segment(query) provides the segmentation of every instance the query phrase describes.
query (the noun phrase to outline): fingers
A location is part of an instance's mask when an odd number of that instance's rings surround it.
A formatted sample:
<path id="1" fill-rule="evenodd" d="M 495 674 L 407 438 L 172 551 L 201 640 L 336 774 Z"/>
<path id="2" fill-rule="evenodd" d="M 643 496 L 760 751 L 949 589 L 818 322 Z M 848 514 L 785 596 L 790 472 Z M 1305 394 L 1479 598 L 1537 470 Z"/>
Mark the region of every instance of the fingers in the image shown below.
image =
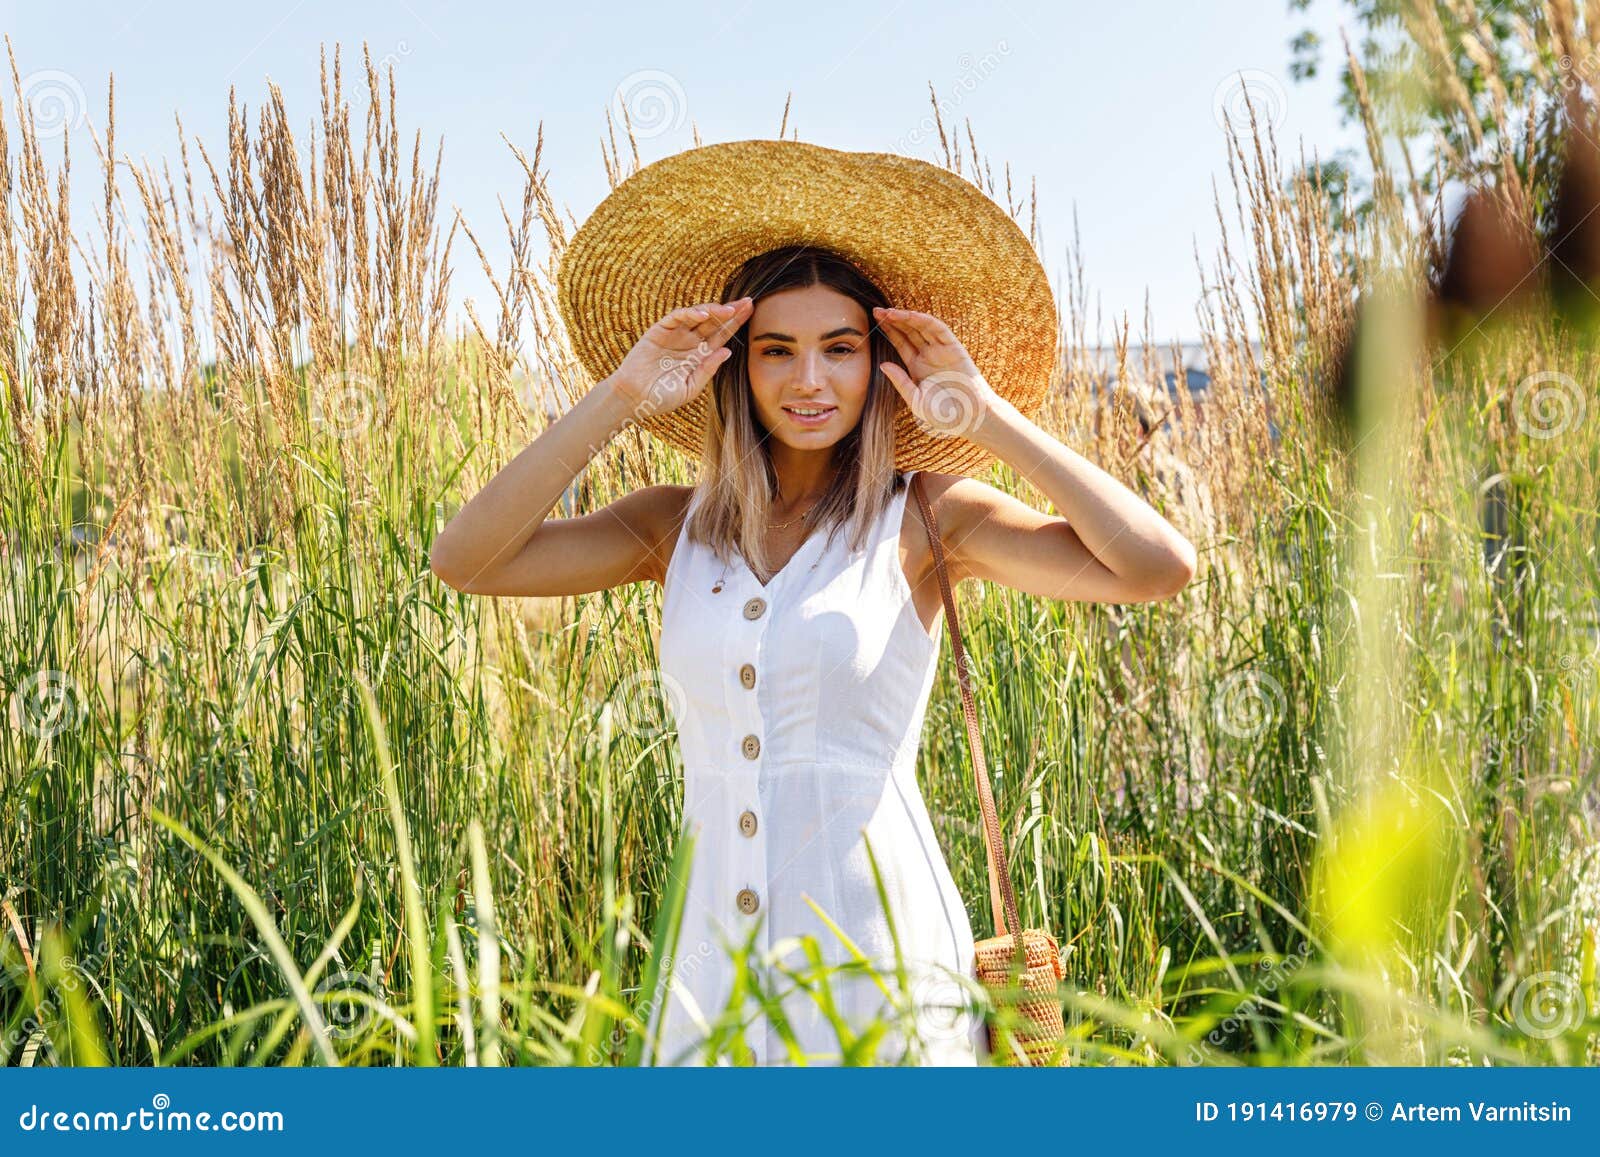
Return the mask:
<path id="1" fill-rule="evenodd" d="M 915 386 L 912 380 L 903 368 L 891 362 L 886 361 L 879 364 L 882 370 L 908 405 L 912 403 Z"/>
<path id="2" fill-rule="evenodd" d="M 687 328 L 696 323 L 697 319 L 692 316 L 693 307 L 685 307 L 674 309 L 661 318 L 657 324 L 665 329 L 678 329 Z"/>
<path id="3" fill-rule="evenodd" d="M 716 346 L 720 346 L 732 337 L 750 316 L 753 311 L 753 299 L 747 296 L 734 302 L 713 304 L 709 306 L 710 316 L 696 328 L 698 336 Z"/>
<path id="4" fill-rule="evenodd" d="M 680 307 L 665 315 L 660 323 L 667 328 L 692 331 L 699 337 L 708 338 L 713 334 L 725 330 L 729 334 L 734 333 L 753 307 L 752 298 L 746 297 L 730 303 L 709 302 Z"/>
<path id="5" fill-rule="evenodd" d="M 921 350 L 905 335 L 886 327 L 882 327 L 882 331 L 899 354 L 902 360 L 909 364 L 915 364 Z"/>
<path id="6" fill-rule="evenodd" d="M 954 334 L 943 320 L 929 314 L 917 311 L 891 308 L 880 312 L 884 320 L 895 325 L 900 329 L 914 336 L 920 347 L 956 341 Z"/>
<path id="7" fill-rule="evenodd" d="M 922 345 L 919 336 L 898 324 L 892 317 L 886 316 L 885 311 L 875 307 L 874 313 L 879 329 L 899 353 L 902 359 L 908 362 L 912 361 L 922 352 Z"/>
<path id="8" fill-rule="evenodd" d="M 691 399 L 700 393 L 705 387 L 722 363 L 732 356 L 732 350 L 725 346 L 720 346 L 697 362 L 690 375 L 687 396 Z"/>

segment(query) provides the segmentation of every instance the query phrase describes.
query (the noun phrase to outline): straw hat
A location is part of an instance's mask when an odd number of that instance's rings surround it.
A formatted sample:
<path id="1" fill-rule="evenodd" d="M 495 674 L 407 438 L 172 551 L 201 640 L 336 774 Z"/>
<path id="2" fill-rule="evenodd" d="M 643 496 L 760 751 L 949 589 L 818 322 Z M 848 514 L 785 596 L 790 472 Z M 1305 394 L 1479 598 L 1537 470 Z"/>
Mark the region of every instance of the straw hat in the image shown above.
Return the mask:
<path id="1" fill-rule="evenodd" d="M 676 307 L 720 299 L 726 282 L 745 260 L 772 249 L 800 243 L 831 249 L 856 265 L 897 307 L 929 313 L 946 321 L 991 386 L 1026 415 L 1036 412 L 1050 384 L 1056 349 L 1057 311 L 1047 275 L 1027 237 L 1006 211 L 965 178 L 933 164 L 893 154 L 841 151 L 793 140 L 759 139 L 710 144 L 669 156 L 644 167 L 613 190 L 573 236 L 561 260 L 557 278 L 559 306 L 580 362 L 596 382 L 611 374 L 647 329 Z M 970 474 L 989 464 L 989 454 L 967 439 L 929 433 L 900 401 L 895 421 L 896 467 Z M 710 395 L 709 387 L 686 406 L 646 418 L 642 425 L 695 458 L 701 453 Z"/>

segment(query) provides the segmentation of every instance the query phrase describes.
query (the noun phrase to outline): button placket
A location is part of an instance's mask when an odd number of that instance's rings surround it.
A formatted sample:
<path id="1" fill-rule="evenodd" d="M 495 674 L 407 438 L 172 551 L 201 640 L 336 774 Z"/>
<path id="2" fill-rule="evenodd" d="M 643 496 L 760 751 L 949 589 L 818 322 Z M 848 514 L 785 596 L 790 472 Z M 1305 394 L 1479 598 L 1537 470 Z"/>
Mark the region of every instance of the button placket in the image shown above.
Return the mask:
<path id="1" fill-rule="evenodd" d="M 736 858 L 747 865 L 741 885 L 728 902 L 739 921 L 760 920 L 756 947 L 764 953 L 769 946 L 765 906 L 769 902 L 766 837 L 760 808 L 762 756 L 766 734 L 757 687 L 764 658 L 764 642 L 773 607 L 765 589 L 750 590 L 756 580 L 747 574 L 746 599 L 733 605 L 738 627 L 728 633 L 732 644 L 727 655 L 727 689 L 730 725 L 730 761 L 737 769 L 729 799 L 736 811 L 730 817 L 728 838 L 743 846 Z M 752 1042 L 758 1064 L 765 1061 L 765 1036 Z"/>

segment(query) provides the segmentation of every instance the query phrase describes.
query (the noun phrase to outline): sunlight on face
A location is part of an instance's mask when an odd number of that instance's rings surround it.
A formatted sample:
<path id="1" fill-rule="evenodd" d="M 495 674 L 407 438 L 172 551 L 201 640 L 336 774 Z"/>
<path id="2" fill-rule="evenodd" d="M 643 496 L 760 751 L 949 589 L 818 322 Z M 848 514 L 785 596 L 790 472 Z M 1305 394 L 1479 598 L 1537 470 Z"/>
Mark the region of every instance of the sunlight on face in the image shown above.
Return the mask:
<path id="1" fill-rule="evenodd" d="M 756 414 L 775 441 L 796 450 L 821 450 L 832 446 L 857 425 L 865 403 L 872 371 L 869 318 L 863 307 L 849 297 L 821 284 L 782 290 L 756 302 L 749 324 L 749 373 Z"/>

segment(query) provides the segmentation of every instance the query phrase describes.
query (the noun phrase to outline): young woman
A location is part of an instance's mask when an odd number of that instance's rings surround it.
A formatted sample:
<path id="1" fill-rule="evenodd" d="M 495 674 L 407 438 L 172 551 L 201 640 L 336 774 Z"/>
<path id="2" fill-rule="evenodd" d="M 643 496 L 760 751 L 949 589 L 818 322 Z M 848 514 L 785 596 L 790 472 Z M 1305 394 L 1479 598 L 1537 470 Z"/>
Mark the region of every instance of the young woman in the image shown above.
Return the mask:
<path id="1" fill-rule="evenodd" d="M 924 472 L 953 583 L 985 579 L 1042 597 L 1124 603 L 1166 598 L 1185 586 L 1196 569 L 1191 543 L 1126 487 L 1043 431 L 989 381 L 942 317 L 896 305 L 876 282 L 835 249 L 813 241 L 754 251 L 741 259 L 717 299 L 671 309 L 648 326 L 597 385 L 488 482 L 453 518 L 432 545 L 432 570 L 453 588 L 490 596 L 572 595 L 646 581 L 664 585 L 659 655 L 678 727 L 684 770 L 684 834 L 696 836 L 680 942 L 651 1006 L 655 1063 L 697 1063 L 735 984 L 726 947 L 742 943 L 782 957 L 792 977 L 807 974 L 795 937 L 814 936 L 830 966 L 852 958 L 851 945 L 887 971 L 895 964 L 894 935 L 917 988 L 921 1064 L 977 1064 L 985 1039 L 975 1015 L 934 1009 L 972 969 L 973 933 L 915 780 L 915 758 L 939 650 L 941 601 L 927 532 L 908 497 L 907 453 L 995 457 L 1031 480 L 1061 514 L 1050 516 L 970 476 Z M 697 486 L 647 485 L 590 514 L 553 520 L 547 515 L 592 456 L 633 420 L 658 431 L 697 405 L 702 421 L 672 440 L 701 447 Z M 746 1025 L 747 1060 L 757 1064 L 839 1063 L 838 1018 L 852 1033 L 888 1008 L 871 977 L 838 972 L 810 990 L 791 984 L 778 1022 Z M 792 210 L 819 241 L 872 232 L 863 219 L 818 226 L 815 206 Z M 814 153 L 773 176 L 789 197 L 814 176 Z M 569 322 L 594 330 L 584 317 L 576 272 L 562 286 Z M 891 904 L 885 914 L 866 847 L 869 843 Z M 758 142 L 766 159 L 798 142 Z M 879 1059 L 905 1059 L 888 1041 Z"/>

